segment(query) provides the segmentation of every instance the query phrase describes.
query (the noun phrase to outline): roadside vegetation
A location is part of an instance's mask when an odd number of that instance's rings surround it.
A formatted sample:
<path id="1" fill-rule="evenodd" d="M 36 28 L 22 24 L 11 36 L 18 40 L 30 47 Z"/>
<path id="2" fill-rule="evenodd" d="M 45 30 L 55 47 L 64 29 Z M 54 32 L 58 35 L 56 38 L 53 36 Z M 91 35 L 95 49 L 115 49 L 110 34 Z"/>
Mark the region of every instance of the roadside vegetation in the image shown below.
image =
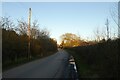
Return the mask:
<path id="1" fill-rule="evenodd" d="M 46 29 L 39 29 L 39 25 L 38 25 L 37 21 L 34 21 L 31 26 L 31 30 L 29 31 L 31 31 L 30 35 L 31 33 L 30 40 L 30 52 L 28 46 L 29 39 L 27 33 L 27 29 L 28 25 L 26 21 L 22 20 L 18 20 L 18 23 L 15 25 L 9 17 L 2 17 L 0 21 L 0 27 L 2 30 L 2 65 L 3 71 L 4 71 L 11 68 L 27 62 L 42 58 L 47 56 L 51 55 L 57 51 L 57 41 L 52 38 L 50 38 L 49 33 L 50 32 Z"/>
<path id="2" fill-rule="evenodd" d="M 118 50 L 120 49 L 120 39 L 117 39 L 115 40 L 101 41 L 95 44 L 88 45 L 68 48 L 69 47 L 63 48 L 75 58 L 75 60 L 77 67 L 79 75 L 80 80 L 83 78 L 92 78 L 90 79 L 97 78 L 114 78 L 118 80 L 119 75 L 120 77 L 119 73 L 120 69 L 119 71 L 120 63 L 119 65 L 120 61 L 119 54 Z"/>

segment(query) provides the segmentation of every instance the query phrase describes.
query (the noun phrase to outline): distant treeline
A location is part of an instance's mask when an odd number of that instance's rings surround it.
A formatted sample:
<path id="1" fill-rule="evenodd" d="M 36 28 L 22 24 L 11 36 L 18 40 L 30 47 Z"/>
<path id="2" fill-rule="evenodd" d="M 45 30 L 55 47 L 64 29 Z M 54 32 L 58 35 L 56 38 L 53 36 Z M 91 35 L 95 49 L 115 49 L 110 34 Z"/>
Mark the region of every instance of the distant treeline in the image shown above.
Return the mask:
<path id="1" fill-rule="evenodd" d="M 119 47 L 120 43 L 120 39 L 116 39 L 118 40 L 110 40 L 91 45 L 83 46 L 71 48 L 66 48 L 66 50 L 74 56 L 76 63 L 79 74 L 79 78 L 116 78 L 115 80 L 120 76 L 120 58 L 119 54 L 120 46 Z"/>
<path id="2" fill-rule="evenodd" d="M 3 70 L 10 66 L 13 66 L 19 64 L 35 59 L 45 57 L 50 55 L 56 52 L 57 50 L 57 41 L 49 37 L 48 31 L 44 29 L 43 30 L 39 30 L 39 29 L 35 27 L 37 26 L 36 23 L 33 23 L 32 27 L 31 25 L 31 30 L 30 47 L 30 53 L 28 52 L 29 50 L 28 45 L 29 39 L 27 33 L 27 27 L 28 27 L 26 22 L 21 20 L 20 22 L 19 20 L 17 27 L 11 28 L 14 26 L 10 23 L 11 21 L 7 18 L 2 18 L 2 21 L 0 21 L 0 25 L 2 30 L 2 60 Z"/>

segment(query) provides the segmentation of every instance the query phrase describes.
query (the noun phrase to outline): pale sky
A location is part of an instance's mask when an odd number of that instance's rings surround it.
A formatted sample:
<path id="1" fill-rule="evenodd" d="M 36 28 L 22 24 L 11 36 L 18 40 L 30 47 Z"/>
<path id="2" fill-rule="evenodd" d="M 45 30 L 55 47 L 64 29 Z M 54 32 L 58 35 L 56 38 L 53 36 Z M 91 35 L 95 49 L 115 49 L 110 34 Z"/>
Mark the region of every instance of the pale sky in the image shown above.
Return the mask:
<path id="1" fill-rule="evenodd" d="M 95 27 L 100 27 L 100 29 L 104 29 L 106 28 L 105 25 L 106 19 L 108 18 L 110 22 L 111 31 L 116 33 L 117 35 L 117 30 L 116 26 L 111 18 L 110 9 L 114 10 L 114 6 L 118 5 L 117 4 L 117 2 L 5 2 L 3 3 L 2 4 L 2 12 L 3 16 L 10 16 L 12 20 L 17 21 L 17 19 L 21 19 L 22 18 L 27 21 L 28 19 L 28 9 L 31 8 L 32 8 L 32 21 L 37 20 L 40 25 L 39 27 L 42 28 L 46 28 L 50 31 L 51 35 L 52 38 L 56 38 L 58 40 L 61 35 L 68 32 L 71 33 L 78 34 L 84 39 L 92 39 L 94 38 L 94 34 L 93 31 L 97 28 Z"/>

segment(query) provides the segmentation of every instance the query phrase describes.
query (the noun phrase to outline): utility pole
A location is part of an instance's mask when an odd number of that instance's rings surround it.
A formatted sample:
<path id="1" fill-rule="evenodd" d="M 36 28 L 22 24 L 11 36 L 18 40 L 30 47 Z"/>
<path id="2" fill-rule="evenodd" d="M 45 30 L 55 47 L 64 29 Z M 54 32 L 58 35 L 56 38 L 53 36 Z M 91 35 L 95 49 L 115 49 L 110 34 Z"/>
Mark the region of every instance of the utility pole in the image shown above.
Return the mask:
<path id="1" fill-rule="evenodd" d="M 30 37 L 31 33 L 30 29 L 31 23 L 31 8 L 29 8 L 29 12 L 28 21 L 28 59 L 32 58 L 31 57 L 30 48 Z"/>
<path id="2" fill-rule="evenodd" d="M 107 18 L 106 23 L 107 24 L 105 24 L 107 28 L 107 41 L 109 38 L 109 22 Z"/>

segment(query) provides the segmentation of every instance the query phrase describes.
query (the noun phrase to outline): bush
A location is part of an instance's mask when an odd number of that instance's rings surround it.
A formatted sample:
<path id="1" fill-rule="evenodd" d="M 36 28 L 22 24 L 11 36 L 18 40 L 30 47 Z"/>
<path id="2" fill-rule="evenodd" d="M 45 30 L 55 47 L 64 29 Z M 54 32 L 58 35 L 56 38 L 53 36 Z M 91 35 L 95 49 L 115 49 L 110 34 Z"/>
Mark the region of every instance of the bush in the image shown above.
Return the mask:
<path id="1" fill-rule="evenodd" d="M 24 34 L 25 35 L 20 35 L 15 32 L 16 31 L 10 30 L 2 29 L 2 56 L 3 66 L 3 70 L 7 67 L 9 67 L 11 65 L 15 65 L 16 62 L 20 62 L 17 64 L 21 63 L 20 60 L 22 61 L 25 60 L 29 60 L 28 55 L 28 36 Z M 35 38 L 31 38 L 30 44 L 31 42 L 30 49 L 30 54 L 32 58 L 38 58 L 45 57 L 52 54 L 56 51 L 57 51 L 57 45 L 56 41 L 52 40 L 54 39 L 48 38 L 46 39 L 42 38 L 45 40 L 43 40 L 39 38 L 33 39 Z"/>
<path id="2" fill-rule="evenodd" d="M 120 62 L 120 58 L 118 58 L 119 56 L 118 51 L 120 48 L 120 46 L 118 46 L 120 43 L 120 39 L 116 39 L 118 40 L 110 40 L 106 42 L 104 41 L 93 45 L 83 46 L 66 49 L 74 52 L 74 54 L 72 52 L 72 55 L 74 55 L 76 60 L 78 62 L 76 62 L 78 66 L 79 70 L 78 68 L 81 77 L 83 78 L 88 77 L 106 78 L 118 78 L 119 75 L 118 72 L 119 74 L 118 70 L 120 65 L 118 63 Z M 81 66 L 84 66 L 84 70 L 80 69 L 83 67 Z"/>

